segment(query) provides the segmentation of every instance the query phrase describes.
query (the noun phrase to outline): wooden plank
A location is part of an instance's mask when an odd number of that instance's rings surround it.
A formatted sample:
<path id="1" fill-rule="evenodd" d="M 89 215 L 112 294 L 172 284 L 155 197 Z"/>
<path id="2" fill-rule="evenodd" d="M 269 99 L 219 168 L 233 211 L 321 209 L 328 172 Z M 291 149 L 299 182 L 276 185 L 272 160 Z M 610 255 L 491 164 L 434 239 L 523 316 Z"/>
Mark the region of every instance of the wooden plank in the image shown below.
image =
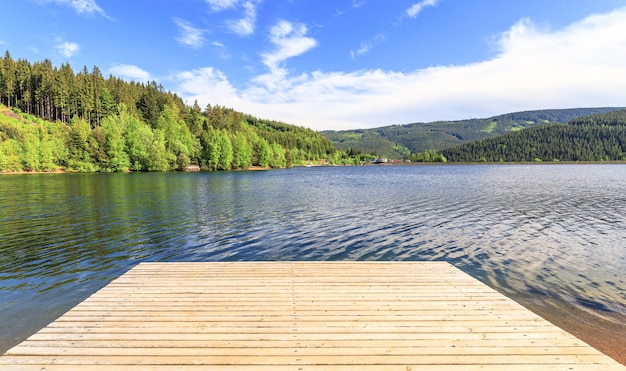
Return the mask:
<path id="1" fill-rule="evenodd" d="M 45 362 L 75 366 L 87 364 L 94 364 L 97 359 L 97 364 L 120 365 L 132 364 L 147 365 L 179 365 L 183 364 L 196 365 L 324 365 L 360 366 L 365 364 L 376 365 L 386 364 L 393 365 L 456 365 L 460 367 L 464 365 L 497 365 L 504 366 L 514 364 L 530 364 L 534 365 L 551 364 L 567 365 L 572 364 L 599 364 L 605 361 L 605 355 L 521 355 L 517 354 L 503 355 L 370 355 L 355 356 L 351 355 L 316 355 L 312 356 L 292 355 L 258 355 L 242 356 L 218 355 L 200 356 L 186 355 L 174 356 L 166 355 L 162 356 L 104 355 L 83 355 L 75 356 L 58 354 L 54 356 L 54 363 L 49 355 L 38 356 L 36 355 L 16 357 L 6 356 L 12 359 L 15 364 L 40 364 Z"/>
<path id="2" fill-rule="evenodd" d="M 495 348 L 510 351 L 506 348 L 550 348 L 564 347 L 584 352 L 592 350 L 584 343 L 577 339 L 552 339 L 548 340 L 528 339 L 521 339 L 509 340 L 505 339 L 477 341 L 461 339 L 392 340 L 360 339 L 352 339 L 348 340 L 298 340 L 298 345 L 302 348 L 343 348 L 347 347 L 374 348 L 389 347 L 393 348 L 412 347 L 426 348 L 431 347 L 470 347 L 475 349 L 482 348 L 490 349 Z M 24 342 L 19 346 L 30 347 L 47 347 L 58 348 L 81 347 L 93 348 L 98 347 L 127 348 L 225 348 L 292 348 L 293 344 L 289 341 L 281 340 L 234 340 L 230 339 L 218 340 L 188 340 L 172 339 L 168 340 L 157 336 L 152 339 L 112 340 L 111 338 L 99 339 L 84 338 L 80 341 L 63 339 L 62 337 L 49 337 L 42 336 L 31 338 L 29 342 Z"/>
<path id="3" fill-rule="evenodd" d="M 449 341 L 470 340 L 476 341 L 481 345 L 483 340 L 495 340 L 499 341 L 510 340 L 518 341 L 537 340 L 560 340 L 564 338 L 562 333 L 464 333 L 361 333 L 337 333 L 333 334 L 323 333 L 302 333 L 292 332 L 288 334 L 282 333 L 266 333 L 262 334 L 254 333 L 236 333 L 232 332 L 216 333 L 208 333 L 196 331 L 185 332 L 181 331 L 173 332 L 115 332 L 117 333 L 90 331 L 51 331 L 45 328 L 31 337 L 28 341 L 40 338 L 79 341 L 90 339 L 131 340 L 171 339 L 175 341 L 194 340 L 202 341 L 225 340 L 281 340 L 297 342 L 309 340 L 319 340 L 324 341 L 331 340 L 344 341 L 367 340 L 399 340 L 424 341 L 445 340 Z"/>
<path id="4" fill-rule="evenodd" d="M 105 371 L 114 370 L 137 371 L 245 371 L 253 370 L 258 371 L 291 371 L 295 370 L 306 371 L 326 371 L 330 369 L 337 370 L 384 371 L 394 370 L 401 371 L 459 371 L 460 365 L 367 365 L 330 367 L 326 365 L 300 365 L 296 367 L 292 365 L 254 365 L 253 367 L 245 365 L 150 365 L 125 365 L 121 367 L 114 367 L 107 365 L 88 364 L 90 365 L 80 365 L 79 371 Z M 500 371 L 504 369 L 508 371 L 564 371 L 563 365 L 536 365 L 524 364 L 522 365 L 462 365 L 462 371 Z M 67 371 L 67 365 L 57 365 L 45 363 L 46 364 L 14 365 L 9 369 L 13 371 Z M 621 370 L 623 369 L 601 364 L 597 365 L 581 364 L 577 365 L 567 365 L 566 371 L 604 371 Z"/>
<path id="5" fill-rule="evenodd" d="M 391 347 L 384 345 L 377 347 L 356 347 L 352 346 L 338 347 L 295 348 L 289 347 L 219 347 L 215 346 L 193 347 L 170 347 L 166 348 L 146 347 L 75 347 L 71 345 L 67 347 L 58 346 L 56 351 L 68 357 L 90 356 L 94 357 L 107 356 L 176 357 L 252 357 L 275 356 L 281 357 L 293 355 L 306 356 L 404 356 L 410 357 L 415 356 L 440 356 L 444 357 L 453 356 L 474 356 L 478 357 L 493 356 L 536 356 L 539 360 L 547 357 L 570 356 L 589 356 L 596 357 L 597 353 L 592 350 L 578 347 L 552 347 L 548 348 L 528 347 L 499 347 L 495 348 L 475 347 Z M 50 353 L 50 347 L 34 346 L 16 346 L 9 355 L 15 353 L 24 356 L 44 356 Z"/>
<path id="6" fill-rule="evenodd" d="M 345 369 L 374 370 L 501 370 L 626 370 L 623 366 L 521 306 L 446 263 L 438 262 L 257 262 L 253 263 L 142 263 L 115 280 L 61 317 L 0 357 L 0 368 L 4 370 L 116 370 L 136 370 L 312 370 Z"/>

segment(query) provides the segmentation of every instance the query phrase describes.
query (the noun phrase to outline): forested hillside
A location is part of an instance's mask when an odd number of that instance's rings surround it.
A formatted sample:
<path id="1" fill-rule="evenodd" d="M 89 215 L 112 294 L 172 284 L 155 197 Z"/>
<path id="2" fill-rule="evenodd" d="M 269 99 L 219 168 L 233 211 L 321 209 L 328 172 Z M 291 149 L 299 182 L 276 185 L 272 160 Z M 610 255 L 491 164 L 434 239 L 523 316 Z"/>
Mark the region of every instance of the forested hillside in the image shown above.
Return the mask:
<path id="1" fill-rule="evenodd" d="M 325 131 L 321 133 L 327 136 L 339 149 L 372 153 L 391 158 L 409 158 L 411 153 L 421 153 L 431 150 L 438 150 L 485 138 L 504 134 L 548 123 L 564 123 L 581 116 L 618 110 L 620 108 L 582 108 L 578 109 L 544 110 L 521 112 L 507 114 L 484 119 L 473 119 L 457 121 L 443 121 L 428 123 L 416 123 L 404 125 L 396 125 L 370 129 L 342 131 Z"/>
<path id="2" fill-rule="evenodd" d="M 566 124 L 543 125 L 496 137 L 484 139 L 443 150 L 442 154 L 450 162 L 503 162 L 556 161 L 626 161 L 626 110 L 577 117 Z"/>
<path id="3" fill-rule="evenodd" d="M 13 60 L 8 50 L 0 61 L 0 171 L 50 171 L 60 168 L 69 171 L 87 172 L 104 171 L 158 171 L 185 170 L 188 165 L 195 164 L 206 170 L 244 169 L 256 165 L 264 167 L 284 167 L 308 161 L 324 159 L 332 163 L 348 161 L 345 152 L 338 151 L 327 138 L 312 130 L 270 120 L 261 119 L 223 107 L 209 105 L 203 109 L 195 102 L 190 108 L 175 94 L 165 90 L 155 82 L 145 83 L 127 82 L 113 76 L 105 78 L 96 66 L 90 72 L 86 67 L 76 73 L 68 63 L 56 68 L 49 60 L 32 63 L 22 59 Z"/>

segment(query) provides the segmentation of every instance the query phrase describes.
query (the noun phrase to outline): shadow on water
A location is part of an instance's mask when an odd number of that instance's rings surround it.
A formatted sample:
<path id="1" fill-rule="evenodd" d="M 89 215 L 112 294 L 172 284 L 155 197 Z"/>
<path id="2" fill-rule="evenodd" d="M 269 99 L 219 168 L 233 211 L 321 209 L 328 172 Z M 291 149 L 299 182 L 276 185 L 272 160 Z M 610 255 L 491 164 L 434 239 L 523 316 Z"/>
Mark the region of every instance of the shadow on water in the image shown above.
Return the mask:
<path id="1" fill-rule="evenodd" d="M 530 308 L 563 316 L 592 318 L 591 324 L 605 327 L 626 322 L 626 209 L 626 167 L 615 165 L 546 166 L 430 166 L 319 168 L 258 172 L 159 174 L 34 175 L 0 176 L 0 350 L 5 351 L 141 261 L 378 260 L 398 261 L 445 260 Z"/>

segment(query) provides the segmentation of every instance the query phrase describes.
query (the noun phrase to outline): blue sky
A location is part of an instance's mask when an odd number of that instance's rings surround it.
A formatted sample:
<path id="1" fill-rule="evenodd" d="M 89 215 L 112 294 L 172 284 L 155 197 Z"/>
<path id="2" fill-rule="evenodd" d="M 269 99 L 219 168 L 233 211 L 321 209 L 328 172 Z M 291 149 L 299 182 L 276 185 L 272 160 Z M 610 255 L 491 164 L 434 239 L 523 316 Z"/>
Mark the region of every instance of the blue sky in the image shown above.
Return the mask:
<path id="1" fill-rule="evenodd" d="M 120 0 L 19 0 L 3 2 L 0 29 L 0 50 L 8 50 L 14 59 L 23 58 L 32 62 L 48 58 L 57 66 L 68 61 L 76 71 L 97 65 L 103 73 L 135 81 L 156 81 L 183 98 L 190 106 L 196 99 L 203 108 L 208 104 L 225 106 L 260 117 L 278 120 L 319 130 L 366 128 L 405 123 L 485 117 L 522 110 L 603 106 L 626 106 L 626 4 L 621 0 L 534 0 L 514 1 L 490 0 Z"/>

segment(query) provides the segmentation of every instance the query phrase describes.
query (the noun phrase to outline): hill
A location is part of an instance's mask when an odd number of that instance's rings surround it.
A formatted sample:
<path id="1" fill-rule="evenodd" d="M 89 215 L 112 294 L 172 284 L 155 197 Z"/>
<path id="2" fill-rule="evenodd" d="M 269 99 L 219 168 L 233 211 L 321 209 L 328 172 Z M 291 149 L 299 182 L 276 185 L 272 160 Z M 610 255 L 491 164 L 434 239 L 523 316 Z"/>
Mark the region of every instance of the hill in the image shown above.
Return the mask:
<path id="1" fill-rule="evenodd" d="M 492 162 L 567 161 L 626 161 L 626 110 L 622 110 L 579 117 L 572 120 L 565 124 L 545 124 L 524 130 L 484 139 L 445 149 L 441 152 L 448 162 Z"/>
<path id="2" fill-rule="evenodd" d="M 321 131 L 338 148 L 346 151 L 372 153 L 391 158 L 408 158 L 411 153 L 419 153 L 431 150 L 438 150 L 485 138 L 513 132 L 543 124 L 554 123 L 565 123 L 577 117 L 593 114 L 614 111 L 621 108 L 579 108 L 575 109 L 541 110 L 512 113 L 483 119 L 472 119 L 456 121 L 440 121 L 428 123 L 415 123 L 403 125 L 396 125 L 370 129 L 339 131 Z"/>
<path id="3" fill-rule="evenodd" d="M 68 63 L 56 68 L 49 60 L 32 63 L 22 59 L 14 61 L 8 50 L 0 61 L 0 172 L 49 171 L 60 169 L 79 172 L 114 171 L 157 171 L 186 170 L 190 164 L 205 170 L 245 169 L 252 166 L 271 167 L 284 167 L 311 161 L 323 160 L 333 163 L 349 161 L 345 153 L 337 150 L 327 138 L 312 130 L 271 120 L 261 119 L 228 108 L 208 105 L 204 110 L 196 102 L 189 108 L 178 95 L 165 90 L 155 82 L 145 83 L 127 82 L 113 76 L 104 79 L 97 65 L 90 71 L 86 67 L 76 73 Z"/>

